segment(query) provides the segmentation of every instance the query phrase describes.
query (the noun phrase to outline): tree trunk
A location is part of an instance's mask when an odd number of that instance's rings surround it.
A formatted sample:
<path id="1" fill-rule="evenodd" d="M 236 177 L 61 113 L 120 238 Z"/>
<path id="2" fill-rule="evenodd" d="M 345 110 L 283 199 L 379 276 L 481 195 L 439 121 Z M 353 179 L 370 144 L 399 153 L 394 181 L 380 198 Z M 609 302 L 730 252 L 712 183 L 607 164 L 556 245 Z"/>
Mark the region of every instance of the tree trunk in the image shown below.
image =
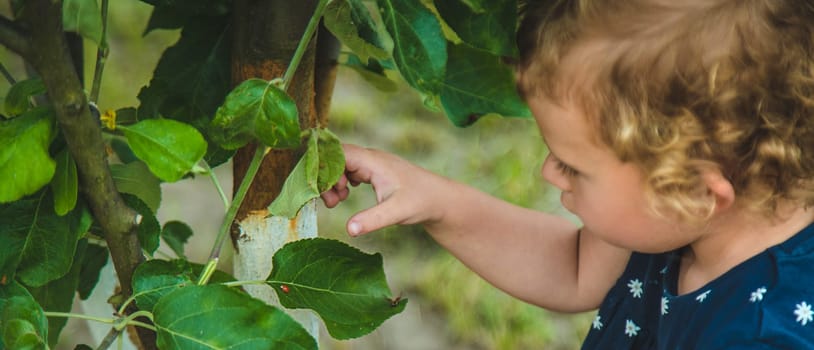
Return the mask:
<path id="1" fill-rule="evenodd" d="M 272 150 L 265 158 L 240 208 L 231 232 L 236 253 L 234 261 L 235 277 L 244 280 L 266 279 L 271 269 L 270 258 L 274 252 L 287 242 L 303 238 L 315 237 L 317 233 L 316 207 L 314 202 L 307 204 L 295 219 L 268 217 L 267 207 L 280 192 L 285 180 L 302 154 L 302 150 Z M 294 2 L 277 0 L 267 1 L 236 0 L 234 13 L 235 39 L 232 54 L 232 83 L 236 85 L 249 78 L 260 78 L 269 80 L 283 76 L 317 4 L 317 0 L 305 0 Z M 325 125 L 327 118 L 327 109 L 334 82 L 338 46 L 335 39 L 327 34 L 317 40 L 312 40 L 288 88 L 288 92 L 295 100 L 298 108 L 300 125 L 304 129 Z M 234 188 L 238 188 L 244 177 L 256 147 L 250 144 L 238 151 L 233 160 Z M 318 324 L 314 315 L 307 311 L 297 310 L 291 314 L 318 340 Z M 277 303 L 275 295 L 267 285 L 248 289 L 252 295 L 273 304 Z M 317 46 L 328 48 L 328 55 L 316 59 Z"/>

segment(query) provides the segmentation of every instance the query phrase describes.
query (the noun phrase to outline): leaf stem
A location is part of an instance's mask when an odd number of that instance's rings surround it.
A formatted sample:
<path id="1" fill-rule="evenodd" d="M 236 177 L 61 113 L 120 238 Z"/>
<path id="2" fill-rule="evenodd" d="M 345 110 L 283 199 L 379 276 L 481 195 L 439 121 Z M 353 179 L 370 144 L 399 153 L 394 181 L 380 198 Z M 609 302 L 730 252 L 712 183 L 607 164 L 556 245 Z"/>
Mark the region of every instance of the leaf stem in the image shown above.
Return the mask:
<path id="1" fill-rule="evenodd" d="M 237 281 L 221 283 L 223 286 L 230 287 L 237 287 L 247 285 L 257 285 L 266 284 L 269 282 L 265 280 L 239 280 L 241 281 Z"/>
<path id="2" fill-rule="evenodd" d="M 213 170 L 207 162 L 203 159 L 202 163 L 214 185 L 224 205 L 225 210 L 229 210 L 229 200 L 224 191 L 216 175 Z"/>
<path id="3" fill-rule="evenodd" d="M 139 321 L 135 321 L 136 318 L 141 317 L 145 317 L 151 321 L 153 320 L 153 315 L 150 311 L 142 310 L 133 313 L 129 315 L 125 318 L 118 320 L 114 326 L 117 330 L 121 331 L 127 326 L 136 323 L 145 324 Z"/>
<path id="4" fill-rule="evenodd" d="M 261 165 L 268 147 L 258 144 L 251 162 L 243 179 L 230 205 L 219 231 L 218 235 L 210 253 L 207 265 L 214 263 L 216 264 L 223 244 L 228 234 L 239 209 L 249 189 L 251 184 Z M 205 284 L 208 280 L 203 279 L 204 275 L 202 274 L 198 284 Z"/>
<path id="5" fill-rule="evenodd" d="M 56 317 L 75 318 L 94 321 L 109 324 L 113 324 L 117 321 L 115 319 L 90 316 L 82 314 L 78 314 L 61 312 L 51 312 L 45 311 L 44 314 L 47 317 Z"/>
<path id="6" fill-rule="evenodd" d="M 317 29 L 320 20 L 328 2 L 328 0 L 319 0 L 314 13 L 310 19 L 308 24 L 302 36 L 294 54 L 283 76 L 283 85 L 282 90 L 286 90 L 290 83 L 308 46 L 309 43 Z"/>
<path id="7" fill-rule="evenodd" d="M 108 44 L 106 40 L 107 28 L 108 10 L 109 0 L 101 0 L 102 29 L 100 41 L 97 51 L 97 57 L 92 85 L 91 93 L 89 99 L 98 105 L 99 89 L 100 91 L 101 80 L 105 65 L 109 52 Z"/>

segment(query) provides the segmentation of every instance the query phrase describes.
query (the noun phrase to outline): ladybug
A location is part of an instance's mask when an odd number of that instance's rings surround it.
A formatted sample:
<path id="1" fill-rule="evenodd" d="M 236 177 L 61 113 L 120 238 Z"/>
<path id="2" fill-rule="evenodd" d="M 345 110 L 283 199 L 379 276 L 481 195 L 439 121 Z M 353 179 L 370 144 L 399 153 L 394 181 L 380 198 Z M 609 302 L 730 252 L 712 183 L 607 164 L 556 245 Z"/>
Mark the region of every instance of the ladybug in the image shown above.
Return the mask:
<path id="1" fill-rule="evenodd" d="M 284 293 L 288 293 L 290 292 L 290 288 L 287 285 L 283 284 L 281 286 L 280 284 L 280 288 Z"/>

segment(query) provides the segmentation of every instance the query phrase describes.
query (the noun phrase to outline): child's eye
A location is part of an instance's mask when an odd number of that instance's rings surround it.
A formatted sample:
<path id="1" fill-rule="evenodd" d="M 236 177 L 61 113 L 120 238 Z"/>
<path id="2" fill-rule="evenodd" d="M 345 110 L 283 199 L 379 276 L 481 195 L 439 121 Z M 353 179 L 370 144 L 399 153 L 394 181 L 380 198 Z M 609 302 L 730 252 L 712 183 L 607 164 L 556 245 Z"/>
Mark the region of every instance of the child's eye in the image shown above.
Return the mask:
<path id="1" fill-rule="evenodd" d="M 579 172 L 573 168 L 559 160 L 556 160 L 556 167 L 559 172 L 563 175 L 567 177 L 573 177 L 579 174 Z"/>

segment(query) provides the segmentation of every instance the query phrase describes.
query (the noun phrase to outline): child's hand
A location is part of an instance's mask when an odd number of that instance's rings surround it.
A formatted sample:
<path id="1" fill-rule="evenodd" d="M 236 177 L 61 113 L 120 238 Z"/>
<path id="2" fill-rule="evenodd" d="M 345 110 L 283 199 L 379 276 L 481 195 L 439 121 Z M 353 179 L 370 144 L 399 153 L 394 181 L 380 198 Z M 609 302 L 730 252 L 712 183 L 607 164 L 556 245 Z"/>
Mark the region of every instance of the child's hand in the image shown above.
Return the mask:
<path id="1" fill-rule="evenodd" d="M 396 224 L 410 224 L 425 223 L 436 220 L 439 215 L 437 201 L 432 199 L 443 195 L 445 179 L 408 162 L 394 155 L 380 151 L 351 145 L 343 145 L 346 161 L 345 173 L 334 187 L 321 195 L 326 206 L 332 208 L 349 196 L 349 185 L 356 186 L 361 183 L 371 184 L 376 194 L 377 205 L 356 214 L 349 219 L 347 229 L 350 234 L 355 236 L 367 233 L 377 229 Z"/>

